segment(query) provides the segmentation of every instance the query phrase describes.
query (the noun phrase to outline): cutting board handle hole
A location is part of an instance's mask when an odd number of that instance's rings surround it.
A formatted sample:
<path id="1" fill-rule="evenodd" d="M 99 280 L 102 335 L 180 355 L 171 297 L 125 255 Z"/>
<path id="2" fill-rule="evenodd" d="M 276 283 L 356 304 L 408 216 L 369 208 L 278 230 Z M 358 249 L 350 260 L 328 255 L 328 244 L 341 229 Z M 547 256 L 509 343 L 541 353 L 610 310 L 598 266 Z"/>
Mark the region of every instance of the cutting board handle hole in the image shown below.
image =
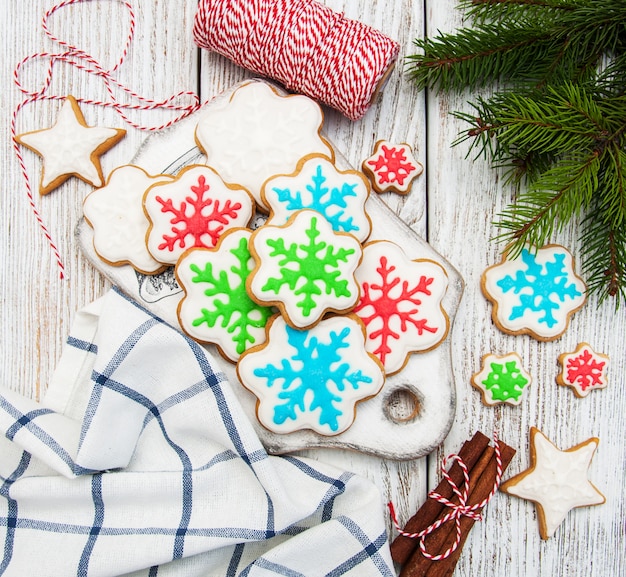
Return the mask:
<path id="1" fill-rule="evenodd" d="M 384 405 L 384 410 L 387 417 L 393 422 L 402 424 L 411 422 L 420 416 L 421 402 L 419 397 L 413 389 L 403 387 L 394 390 L 386 397 Z"/>

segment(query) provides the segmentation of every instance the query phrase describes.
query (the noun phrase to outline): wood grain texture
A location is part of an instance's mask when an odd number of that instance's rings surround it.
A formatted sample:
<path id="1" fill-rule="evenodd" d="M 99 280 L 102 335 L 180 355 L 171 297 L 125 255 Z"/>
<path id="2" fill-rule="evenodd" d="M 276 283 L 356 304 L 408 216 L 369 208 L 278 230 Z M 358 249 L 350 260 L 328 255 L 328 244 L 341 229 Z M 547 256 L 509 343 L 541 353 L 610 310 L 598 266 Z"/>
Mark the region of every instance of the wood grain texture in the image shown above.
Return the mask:
<path id="1" fill-rule="evenodd" d="M 456 451 L 477 429 L 489 435 L 496 428 L 505 442 L 519 450 L 509 469 L 511 476 L 529 466 L 528 443 L 530 426 L 537 426 L 562 450 L 596 435 L 601 441 L 589 472 L 592 480 L 608 499 L 605 505 L 572 511 L 552 539 L 540 541 L 533 504 L 500 493 L 486 509 L 484 522 L 475 524 L 454 574 L 510 577 L 567 575 L 571 577 L 621 575 L 626 564 L 626 506 L 624 501 L 626 442 L 626 357 L 623 338 L 626 331 L 626 308 L 616 312 L 610 302 L 600 306 L 592 299 L 576 314 L 566 334 L 557 341 L 542 344 L 529 337 L 504 336 L 491 322 L 491 308 L 479 289 L 481 271 L 499 260 L 499 247 L 489 240 L 498 231 L 490 222 L 510 202 L 512 193 L 483 159 L 466 158 L 467 149 L 450 145 L 463 127 L 449 112 L 468 109 L 469 94 L 443 95 L 417 91 L 403 72 L 402 58 L 413 51 L 412 40 L 426 32 L 451 31 L 463 23 L 455 0 L 351 0 L 326 0 L 326 4 L 385 32 L 401 43 L 400 61 L 383 92 L 363 119 L 355 123 L 326 108 L 325 132 L 352 165 L 358 167 L 379 139 L 410 143 L 426 169 L 408 196 L 384 195 L 387 204 L 459 270 L 467 285 L 451 336 L 457 389 L 457 415 L 451 432 L 442 447 L 429 458 L 399 463 L 344 451 L 314 450 L 308 455 L 369 477 L 381 490 L 382 500 L 393 499 L 402 524 L 425 502 L 428 487 L 437 486 L 441 457 Z M 60 248 L 70 279 L 61 282 L 46 243 L 30 210 L 8 132 L 11 114 L 23 97 L 12 83 L 13 66 L 30 53 L 56 49 L 39 28 L 42 14 L 55 3 L 51 0 L 30 0 L 26 11 L 21 0 L 0 1 L 2 57 L 1 124 L 4 143 L 0 150 L 3 183 L 0 228 L 0 277 L 2 300 L 2 351 L 0 375 L 3 384 L 32 398 L 41 395 L 58 359 L 75 311 L 106 291 L 108 284 L 82 257 L 73 238 L 88 186 L 75 179 L 36 203 Z M 160 99 L 180 90 L 196 90 L 204 100 L 251 75 L 219 56 L 196 49 L 191 34 L 196 0 L 158 1 L 133 0 L 137 17 L 136 37 L 119 79 L 140 94 Z M 51 20 L 55 32 L 93 53 L 106 64 L 114 62 L 126 35 L 127 17 L 120 2 L 99 1 L 65 9 Z M 479 369 L 481 356 L 489 352 L 501 354 L 517 351 L 534 379 L 520 407 L 485 407 L 470 383 L 470 376 Z M 574 350 L 581 340 L 610 357 L 609 386 L 581 400 L 555 382 L 558 354 Z M 59 64 L 52 91 L 87 98 L 102 98 L 106 95 L 98 79 Z M 59 104 L 46 102 L 30 104 L 18 117 L 18 131 L 25 132 L 53 124 Z M 127 137 L 102 158 L 105 173 L 130 160 L 146 134 L 128 127 Z M 82 109 L 89 125 L 124 126 L 113 110 L 87 106 Z M 571 228 L 552 240 L 579 254 L 576 229 Z M 43 67 L 34 63 L 24 71 L 23 81 L 34 88 L 43 78 Z M 24 152 L 33 185 L 39 180 L 40 160 L 34 153 Z M 169 117 L 156 111 L 130 114 L 141 122 L 159 124 Z"/>

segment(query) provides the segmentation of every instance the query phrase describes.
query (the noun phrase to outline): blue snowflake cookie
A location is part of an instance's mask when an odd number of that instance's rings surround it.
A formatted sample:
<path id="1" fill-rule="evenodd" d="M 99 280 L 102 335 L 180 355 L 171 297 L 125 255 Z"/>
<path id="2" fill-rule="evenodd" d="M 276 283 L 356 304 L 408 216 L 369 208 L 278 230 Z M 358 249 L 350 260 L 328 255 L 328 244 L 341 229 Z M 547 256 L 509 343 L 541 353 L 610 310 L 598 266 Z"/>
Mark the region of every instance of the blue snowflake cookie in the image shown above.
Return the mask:
<path id="1" fill-rule="evenodd" d="M 355 315 L 340 315 L 327 318 L 309 330 L 298 330 L 288 325 L 282 316 L 277 315 L 269 322 L 267 339 L 264 344 L 250 349 L 240 357 L 236 368 L 241 383 L 257 397 L 257 417 L 263 426 L 276 433 L 289 433 L 308 428 L 322 435 L 339 435 L 350 427 L 356 417 L 356 404 L 377 394 L 384 385 L 384 374 L 380 362 L 365 350 L 365 334 L 363 325 Z"/>
<path id="2" fill-rule="evenodd" d="M 481 286 L 485 295 L 493 304 L 492 316 L 495 324 L 504 332 L 511 334 L 528 334 L 539 340 L 546 341 L 553 340 L 561 336 L 567 328 L 570 316 L 584 305 L 586 294 L 586 287 L 582 279 L 574 271 L 574 260 L 570 252 L 560 245 L 547 245 L 538 249 L 526 246 L 517 258 L 511 259 L 505 256 L 502 262 L 489 268 L 483 273 Z"/>
<path id="3" fill-rule="evenodd" d="M 301 159 L 294 174 L 276 176 L 265 182 L 262 191 L 263 203 L 270 208 L 270 215 L 267 222 L 273 225 L 282 225 L 298 210 L 309 209 L 317 211 L 326 218 L 335 231 L 349 233 L 356 237 L 360 242 L 365 242 L 371 232 L 371 221 L 364 208 L 370 191 L 369 183 L 363 174 L 354 170 L 340 171 L 328 158 L 318 155 L 312 155 Z"/>

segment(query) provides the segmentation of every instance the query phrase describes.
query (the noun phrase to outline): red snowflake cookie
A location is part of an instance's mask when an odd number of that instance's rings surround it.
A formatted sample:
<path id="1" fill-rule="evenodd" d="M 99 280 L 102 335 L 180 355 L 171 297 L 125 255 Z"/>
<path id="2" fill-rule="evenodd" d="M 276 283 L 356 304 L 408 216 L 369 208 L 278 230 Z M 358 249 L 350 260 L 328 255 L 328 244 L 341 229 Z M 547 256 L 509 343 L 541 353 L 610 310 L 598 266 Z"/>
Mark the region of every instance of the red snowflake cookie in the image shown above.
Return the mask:
<path id="1" fill-rule="evenodd" d="M 595 352 L 588 343 L 583 342 L 579 344 L 574 352 L 561 354 L 558 359 L 562 369 L 556 379 L 558 384 L 571 387 L 576 395 L 581 398 L 587 396 L 591 391 L 604 388 L 608 385 L 606 374 L 609 363 L 609 357 L 603 354 Z"/>
<path id="2" fill-rule="evenodd" d="M 428 351 L 439 345 L 446 337 L 449 327 L 449 319 L 442 305 L 442 300 L 446 293 L 448 281 L 445 270 L 436 262 L 428 260 L 410 260 L 398 245 L 389 241 L 374 241 L 364 245 L 362 262 L 357 269 L 356 276 L 361 295 L 354 310 L 366 326 L 367 343 L 365 348 L 380 359 L 387 375 L 400 371 L 406 363 L 410 353 Z"/>
<path id="3" fill-rule="evenodd" d="M 405 195 L 409 190 L 413 180 L 423 172 L 423 166 L 414 158 L 411 147 L 407 144 L 392 144 L 385 140 L 381 140 L 376 143 L 373 154 L 362 163 L 362 170 L 370 179 L 373 189 L 380 193 L 393 191 Z"/>
<path id="4" fill-rule="evenodd" d="M 252 218 L 254 203 L 251 196 L 244 188 L 227 185 L 214 170 L 207 166 L 193 165 L 181 171 L 174 181 L 154 185 L 147 190 L 143 203 L 145 212 L 150 222 L 150 226 L 147 236 L 147 247 L 154 259 L 160 262 L 174 265 L 187 249 L 200 247 L 211 248 L 217 245 L 218 240 L 227 230 L 237 227 L 246 227 Z"/>

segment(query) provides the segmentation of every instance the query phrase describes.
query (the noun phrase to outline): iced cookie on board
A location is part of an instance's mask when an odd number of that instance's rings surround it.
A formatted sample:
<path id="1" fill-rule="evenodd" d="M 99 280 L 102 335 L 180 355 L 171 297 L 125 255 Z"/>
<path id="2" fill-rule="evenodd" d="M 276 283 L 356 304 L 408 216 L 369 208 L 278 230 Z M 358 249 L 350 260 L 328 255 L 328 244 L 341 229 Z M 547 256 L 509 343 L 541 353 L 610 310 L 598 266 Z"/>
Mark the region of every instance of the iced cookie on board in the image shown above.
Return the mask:
<path id="1" fill-rule="evenodd" d="M 588 470 L 599 442 L 598 438 L 593 437 L 567 450 L 560 450 L 540 431 L 533 427 L 530 433 L 530 451 L 531 467 L 503 483 L 500 488 L 503 492 L 532 501 L 536 504 L 541 539 L 549 539 L 565 519 L 570 510 L 574 508 L 603 504 L 606 497 L 588 480 Z"/>
<path id="2" fill-rule="evenodd" d="M 442 305 L 448 284 L 446 272 L 439 264 L 430 260 L 410 260 L 400 246 L 390 241 L 376 241 L 364 244 L 362 261 L 356 272 L 356 278 L 359 285 L 360 297 L 353 311 L 366 324 L 367 350 L 377 356 L 388 375 L 403 369 L 410 353 L 429 351 L 436 347 L 446 338 L 449 327 L 449 319 Z"/>
<path id="3" fill-rule="evenodd" d="M 484 404 L 490 406 L 502 403 L 517 405 L 521 403 L 523 392 L 531 382 L 531 377 L 523 366 L 521 357 L 516 353 L 512 352 L 502 356 L 491 354 L 484 355 L 482 359 L 482 369 L 471 377 L 471 385 L 481 393 Z"/>
<path id="4" fill-rule="evenodd" d="M 189 248 L 200 247 L 212 248 L 216 245 L 221 235 L 229 229 L 248 226 L 253 214 L 254 204 L 249 193 L 243 188 L 226 184 L 214 170 L 209 167 L 201 165 L 192 165 L 182 170 L 172 182 L 155 184 L 146 191 L 143 202 L 144 209 L 150 223 L 146 239 L 148 250 L 155 260 L 166 264 L 175 265 L 179 257 Z"/>
<path id="5" fill-rule="evenodd" d="M 257 417 L 263 426 L 276 433 L 289 433 L 307 428 L 323 435 L 336 435 L 345 431 L 351 426 L 355 418 L 357 403 L 374 396 L 382 389 L 385 380 L 382 368 L 376 358 L 365 351 L 365 337 L 362 323 L 352 315 L 331 316 L 307 331 L 291 328 L 278 314 L 270 323 L 265 344 L 252 348 L 241 356 L 237 365 L 237 373 L 242 384 L 257 397 Z"/>
<path id="6" fill-rule="evenodd" d="M 248 348 L 265 342 L 265 325 L 274 312 L 271 308 L 261 306 L 251 300 L 246 290 L 246 280 L 254 265 L 248 246 L 251 231 L 242 227 L 225 232 L 214 249 L 196 248 L 185 252 L 176 265 L 176 277 L 185 294 L 178 306 L 178 318 L 183 331 L 197 341 L 216 344 L 221 354 L 234 363 Z"/>
<path id="7" fill-rule="evenodd" d="M 324 216 L 331 224 L 335 231 L 349 233 L 356 237 L 361 242 L 365 242 L 371 231 L 371 222 L 365 208 L 370 189 L 367 179 L 359 172 L 352 170 L 342 171 L 337 168 L 330 159 L 317 155 L 302 158 L 293 174 L 281 175 L 271 178 L 263 184 L 262 195 L 263 202 L 269 209 L 270 213 L 267 223 L 274 225 L 283 225 L 294 212 L 304 209 L 315 210 Z"/>
<path id="8" fill-rule="evenodd" d="M 229 99 L 211 107 L 202 114 L 197 125 L 195 135 L 198 146 L 207 155 L 207 164 L 215 169 L 226 182 L 243 186 L 250 191 L 260 208 L 267 210 L 261 198 L 262 185 L 269 178 L 279 174 L 288 174 L 294 171 L 300 159 L 309 154 L 322 154 L 334 161 L 334 150 L 320 134 L 323 123 L 323 114 L 319 105 L 308 97 L 301 95 L 281 95 L 270 85 L 263 82 L 252 81 L 237 88 Z"/>
<path id="9" fill-rule="evenodd" d="M 328 312 L 342 313 L 351 310 L 360 295 L 354 274 L 362 255 L 361 244 L 351 234 L 335 232 L 328 221 L 320 214 L 311 210 L 297 211 L 283 226 L 263 226 L 254 232 L 250 240 L 251 252 L 257 265 L 248 279 L 247 288 L 252 298 L 259 304 L 278 307 L 288 323 L 295 328 L 309 328 L 315 324 Z"/>
<path id="10" fill-rule="evenodd" d="M 605 388 L 608 383 L 606 375 L 609 363 L 609 357 L 603 354 L 595 352 L 588 343 L 581 342 L 574 352 L 564 353 L 559 356 L 558 361 L 562 368 L 556 379 L 559 385 L 571 387 L 578 398 L 586 397 L 592 391 Z"/>
<path id="11" fill-rule="evenodd" d="M 412 148 L 407 144 L 393 144 L 385 140 L 379 140 L 375 146 L 373 154 L 362 163 L 362 170 L 371 181 L 373 189 L 378 193 L 389 192 L 396 192 L 400 194 L 407 194 L 411 188 L 413 180 L 423 173 L 423 167 L 413 156 Z"/>
<path id="12" fill-rule="evenodd" d="M 146 235 L 150 224 L 143 209 L 143 199 L 145 191 L 154 184 L 173 181 L 173 177 L 168 175 L 151 176 L 138 166 L 126 165 L 116 168 L 109 176 L 106 185 L 95 190 L 86 197 L 83 204 L 83 211 L 85 218 L 94 231 L 94 249 L 103 261 L 114 266 L 129 264 L 139 272 L 149 275 L 161 272 L 165 265 L 152 257 L 146 247 Z"/>
<path id="13" fill-rule="evenodd" d="M 513 335 L 528 334 L 538 340 L 547 341 L 556 339 L 564 333 L 569 323 L 570 316 L 582 307 L 586 298 L 586 287 L 583 281 L 575 272 L 573 255 L 561 245 L 547 245 L 541 248 L 525 247 L 515 259 L 505 255 L 501 263 L 489 267 L 482 275 L 481 286 L 484 296 L 493 303 L 492 318 L 497 327 L 504 332 Z"/>
<path id="14" fill-rule="evenodd" d="M 103 127 L 90 127 L 86 123 L 77 101 L 73 96 L 67 96 L 53 126 L 49 128 L 21 134 L 16 137 L 17 142 L 25 146 L 42 157 L 43 164 L 39 191 L 43 196 L 58 187 L 71 177 L 74 176 L 95 187 L 103 186 L 104 180 L 99 157 L 121 140 L 127 132 L 122 129 Z"/>

